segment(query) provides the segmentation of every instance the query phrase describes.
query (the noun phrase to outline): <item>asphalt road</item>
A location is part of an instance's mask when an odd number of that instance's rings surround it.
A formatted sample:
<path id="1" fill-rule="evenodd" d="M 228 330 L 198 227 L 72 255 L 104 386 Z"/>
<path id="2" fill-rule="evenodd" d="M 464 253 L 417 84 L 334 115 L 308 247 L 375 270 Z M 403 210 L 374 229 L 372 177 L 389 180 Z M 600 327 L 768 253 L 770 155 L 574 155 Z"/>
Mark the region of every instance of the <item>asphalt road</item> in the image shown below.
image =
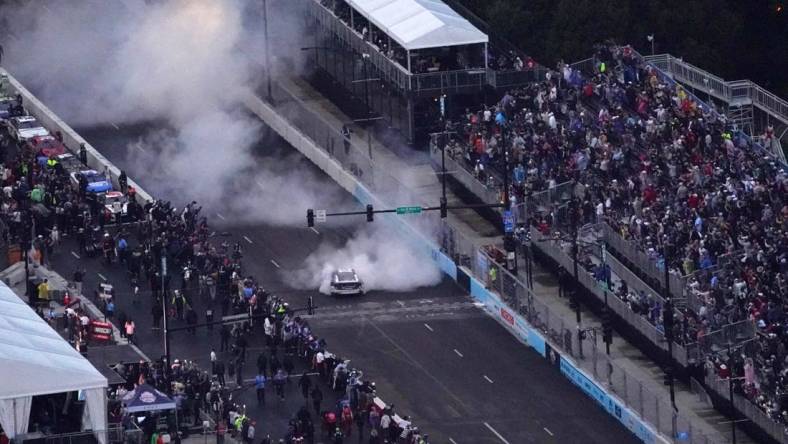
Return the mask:
<path id="1" fill-rule="evenodd" d="M 330 350 L 351 360 L 351 366 L 364 370 L 366 379 L 375 380 L 380 397 L 396 406 L 397 412 L 413 416 L 416 424 L 431 435 L 431 442 L 464 444 L 507 443 L 636 443 L 635 437 L 588 398 L 531 349 L 524 346 L 474 304 L 455 283 L 446 278 L 438 285 L 403 293 L 374 291 L 359 298 L 332 298 L 309 291 L 288 289 L 288 273 L 324 242 L 341 246 L 365 220 L 338 225 L 319 225 L 317 232 L 302 226 L 278 227 L 235 223 L 227 217 L 209 217 L 213 227 L 244 245 L 244 271 L 256 277 L 295 306 L 303 306 L 308 295 L 314 295 L 319 310 L 311 321 L 317 334 L 327 339 Z M 84 287 L 90 290 L 106 279 L 115 285 L 119 294 L 117 306 L 136 320 L 140 348 L 153 359 L 163 354 L 161 332 L 151 330 L 150 301 L 144 297 L 142 305 L 132 306 L 126 277 L 118 265 L 109 266 L 78 254 L 73 243 L 67 242 L 53 259 L 54 267 L 68 278 L 77 263 L 89 270 Z M 155 196 L 157 185 L 146 183 L 145 171 L 134 169 L 128 144 L 151 129 L 150 125 L 76 129 L 91 143 Z M 218 331 L 203 329 L 193 336 L 183 332 L 174 333 L 171 342 L 173 358 L 195 359 L 206 365 L 211 347 L 219 348 Z M 253 410 L 275 436 L 284 432 L 288 418 L 301 403 L 294 388 L 284 405 L 271 402 L 264 410 Z M 275 136 L 267 135 L 259 143 L 292 150 Z M 238 392 L 243 402 L 254 405 L 252 389 Z M 251 341 L 252 363 L 261 344 L 259 335 Z M 198 300 L 196 308 L 200 318 L 210 303 Z M 350 194 L 343 195 L 347 207 L 359 206 Z M 325 187 L 339 188 L 318 170 Z M 309 161 L 301 157 L 299 168 L 316 169 Z M 244 378 L 253 378 L 253 368 L 246 368 Z"/>

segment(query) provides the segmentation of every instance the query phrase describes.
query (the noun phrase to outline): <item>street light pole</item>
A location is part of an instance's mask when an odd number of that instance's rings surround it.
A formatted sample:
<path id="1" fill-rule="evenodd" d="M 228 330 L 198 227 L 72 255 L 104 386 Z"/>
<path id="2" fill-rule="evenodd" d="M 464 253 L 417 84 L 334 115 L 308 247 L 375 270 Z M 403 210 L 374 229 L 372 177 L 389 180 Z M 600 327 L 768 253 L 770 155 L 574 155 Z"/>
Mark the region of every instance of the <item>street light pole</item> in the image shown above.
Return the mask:
<path id="1" fill-rule="evenodd" d="M 364 82 L 365 88 L 365 106 L 366 118 L 369 119 L 371 114 L 370 111 L 369 81 L 368 70 L 368 61 L 371 56 L 367 53 L 362 53 L 364 79 L 367 80 Z M 367 128 L 367 132 L 368 154 L 370 159 L 372 159 L 372 151 L 371 132 L 371 128 Z"/>
<path id="2" fill-rule="evenodd" d="M 167 376 L 168 386 L 168 393 L 169 391 L 169 387 L 171 368 L 170 340 L 169 335 L 170 334 L 167 309 L 167 296 L 165 288 L 167 272 L 167 262 L 166 253 L 163 252 L 161 260 L 161 291 L 162 299 L 163 317 L 164 339 L 164 346 L 166 361 L 165 375 Z"/>
<path id="3" fill-rule="evenodd" d="M 727 347 L 728 356 L 729 378 L 729 398 L 731 413 L 731 424 L 732 444 L 737 444 L 736 433 L 736 414 L 733 395 L 734 395 L 733 379 L 734 377 L 733 370 L 733 366 L 732 345 L 729 339 Z"/>
<path id="4" fill-rule="evenodd" d="M 268 32 L 267 11 L 267 0 L 262 0 L 263 16 L 263 22 L 265 46 L 265 56 L 267 91 L 267 99 L 272 102 L 273 101 L 272 94 L 272 86 L 271 82 L 272 72 L 270 62 L 270 55 L 269 57 L 270 49 Z"/>
<path id="5" fill-rule="evenodd" d="M 678 410 L 675 403 L 674 374 L 673 373 L 673 327 L 674 325 L 672 299 L 670 291 L 669 261 L 670 255 L 670 248 L 668 238 L 665 237 L 663 244 L 664 280 L 665 302 L 663 316 L 663 325 L 665 332 L 665 337 L 668 344 L 666 371 L 667 381 L 669 386 L 670 398 L 674 413 Z"/>

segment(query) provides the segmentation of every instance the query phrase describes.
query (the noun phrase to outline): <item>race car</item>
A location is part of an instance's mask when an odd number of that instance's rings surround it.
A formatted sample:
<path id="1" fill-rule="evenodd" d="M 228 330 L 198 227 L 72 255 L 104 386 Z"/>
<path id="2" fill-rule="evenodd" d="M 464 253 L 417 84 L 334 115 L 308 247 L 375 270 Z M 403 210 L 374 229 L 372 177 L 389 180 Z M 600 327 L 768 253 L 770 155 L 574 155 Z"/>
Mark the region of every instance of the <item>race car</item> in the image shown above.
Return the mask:
<path id="1" fill-rule="evenodd" d="M 103 174 L 93 170 L 83 170 L 78 172 L 72 172 L 70 176 L 72 181 L 75 185 L 79 186 L 81 182 L 84 183 L 85 191 L 92 193 L 103 193 L 112 190 L 112 184 Z"/>
<path id="2" fill-rule="evenodd" d="M 84 165 L 73 155 L 69 153 L 66 153 L 56 156 L 58 161 L 62 166 L 64 170 L 70 174 L 73 173 L 78 172 L 84 168 Z"/>
<path id="3" fill-rule="evenodd" d="M 14 117 L 9 120 L 8 126 L 9 134 L 19 142 L 29 140 L 37 136 L 48 136 L 50 135 L 49 131 L 40 124 L 35 117 L 29 116 L 23 116 L 19 117 Z"/>
<path id="4" fill-rule="evenodd" d="M 128 200 L 120 191 L 108 191 L 104 196 L 104 205 L 105 211 L 109 216 L 110 220 L 116 222 L 120 222 L 123 217 L 127 215 L 128 207 Z"/>
<path id="5" fill-rule="evenodd" d="M 39 164 L 46 164 L 47 160 L 51 156 L 60 156 L 66 153 L 66 148 L 64 144 L 52 136 L 36 136 L 31 139 L 32 146 L 36 153 L 37 160 Z"/>
<path id="6" fill-rule="evenodd" d="M 364 294 L 364 288 L 363 283 L 359 278 L 354 269 L 340 269 L 333 272 L 331 278 L 329 285 L 331 295 L 343 295 Z"/>

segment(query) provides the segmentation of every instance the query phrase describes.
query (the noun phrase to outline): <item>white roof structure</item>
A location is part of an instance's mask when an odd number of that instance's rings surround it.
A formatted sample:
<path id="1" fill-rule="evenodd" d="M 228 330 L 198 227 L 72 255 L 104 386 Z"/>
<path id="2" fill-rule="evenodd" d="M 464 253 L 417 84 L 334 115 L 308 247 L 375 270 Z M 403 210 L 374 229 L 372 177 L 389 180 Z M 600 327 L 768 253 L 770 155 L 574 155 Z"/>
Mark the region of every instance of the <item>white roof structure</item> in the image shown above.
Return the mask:
<path id="1" fill-rule="evenodd" d="M 394 40 L 407 50 L 412 50 L 484 43 L 488 42 L 488 36 L 482 32 L 440 0 L 346 0 L 353 8 L 390 36 Z"/>
<path id="2" fill-rule="evenodd" d="M 86 359 L 40 317 L 4 283 L 0 282 L 0 371 L 0 381 L 6 381 L 0 385 L 0 400 L 80 390 L 103 388 L 108 386 L 107 379 Z"/>

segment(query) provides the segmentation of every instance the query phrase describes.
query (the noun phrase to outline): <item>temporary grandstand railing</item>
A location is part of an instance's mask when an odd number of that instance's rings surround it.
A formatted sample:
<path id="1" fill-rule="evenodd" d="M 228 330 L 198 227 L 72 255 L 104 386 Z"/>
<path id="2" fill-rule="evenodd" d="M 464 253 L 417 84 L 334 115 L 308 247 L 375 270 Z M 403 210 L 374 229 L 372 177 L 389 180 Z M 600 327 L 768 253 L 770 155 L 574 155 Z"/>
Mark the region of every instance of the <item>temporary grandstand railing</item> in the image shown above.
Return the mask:
<path id="1" fill-rule="evenodd" d="M 788 103 L 771 93 L 749 81 L 744 80 L 740 80 L 735 82 L 727 82 L 731 97 L 741 99 L 746 98 L 763 103 L 771 103 L 774 108 L 780 108 L 783 112 L 782 117 L 788 116 L 785 112 L 788 108 Z M 785 162 L 785 155 L 781 150 L 779 154 L 767 149 L 743 131 L 739 131 L 736 135 L 747 140 L 753 148 L 774 159 L 777 161 L 783 170 L 788 171 L 788 166 Z M 653 67 L 663 82 L 665 82 L 675 87 L 680 86 L 674 78 L 669 74 L 661 69 L 655 64 L 650 62 L 633 48 L 632 53 Z M 721 117 L 720 113 L 703 101 L 690 91 L 686 91 L 689 96 L 705 111 L 711 113 L 717 117 Z M 756 86 L 760 90 L 757 92 L 753 92 Z M 698 68 L 692 67 L 697 70 L 702 71 Z M 748 81 L 751 85 L 745 85 Z"/>
<path id="2" fill-rule="evenodd" d="M 788 444 L 788 430 L 785 424 L 771 418 L 753 402 L 734 391 L 733 396 L 733 404 L 735 409 L 758 426 L 781 444 Z M 730 396 L 729 383 L 728 379 L 721 379 L 715 372 L 707 372 L 704 382 L 707 387 L 723 399 L 729 400 Z"/>
<path id="3" fill-rule="evenodd" d="M 410 86 L 409 75 L 408 71 L 396 62 L 387 57 L 374 45 L 367 41 L 359 34 L 343 22 L 329 9 L 321 4 L 318 0 L 310 1 L 307 9 L 310 14 L 321 26 L 347 45 L 353 51 L 359 54 L 369 54 L 369 62 L 377 68 L 387 81 L 394 84 L 403 91 L 407 91 Z"/>
<path id="4" fill-rule="evenodd" d="M 475 196 L 485 203 L 498 203 L 499 186 L 497 181 L 493 187 L 488 187 L 476 178 L 464 165 L 464 159 L 456 159 L 454 155 L 450 153 L 448 148 L 446 148 L 445 163 L 447 175 L 453 178 L 469 190 Z M 441 149 L 437 147 L 433 140 L 430 144 L 430 150 L 433 167 L 440 168 L 441 164 Z"/>
<path id="5" fill-rule="evenodd" d="M 669 54 L 660 54 L 652 56 L 645 56 L 644 59 L 670 75 L 676 80 L 686 84 L 695 89 L 707 92 L 714 97 L 732 105 L 741 104 L 753 104 L 788 126 L 788 102 L 749 80 L 727 81 L 706 71 Z"/>

